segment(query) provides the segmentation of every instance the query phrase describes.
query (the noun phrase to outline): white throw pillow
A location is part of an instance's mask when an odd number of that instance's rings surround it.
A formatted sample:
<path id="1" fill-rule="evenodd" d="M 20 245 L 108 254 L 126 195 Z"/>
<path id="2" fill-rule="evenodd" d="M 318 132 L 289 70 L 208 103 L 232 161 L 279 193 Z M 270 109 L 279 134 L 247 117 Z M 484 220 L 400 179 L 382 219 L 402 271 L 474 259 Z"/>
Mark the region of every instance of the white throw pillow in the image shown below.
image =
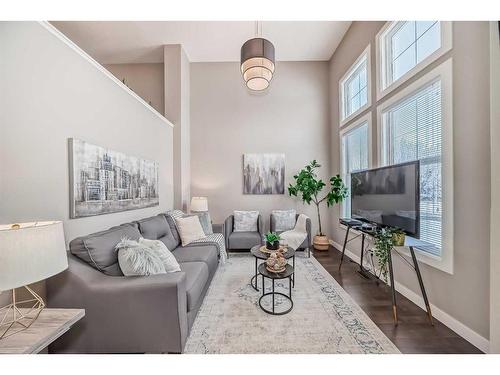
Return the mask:
<path id="1" fill-rule="evenodd" d="M 233 214 L 234 218 L 234 222 L 233 231 L 236 232 L 258 232 L 258 221 L 259 211 L 234 211 Z"/>
<path id="2" fill-rule="evenodd" d="M 293 210 L 272 210 L 272 214 L 274 222 L 274 230 L 280 232 L 286 231 L 294 229 L 296 222 L 296 211 L 292 209 Z"/>
<path id="3" fill-rule="evenodd" d="M 158 274 L 165 274 L 166 272 L 165 268 L 159 256 L 148 247 L 134 240 L 127 239 L 123 239 L 115 246 L 118 251 L 118 260 L 120 268 L 125 276 L 146 276 Z"/>
<path id="4" fill-rule="evenodd" d="M 174 256 L 162 241 L 158 240 L 149 240 L 144 238 L 140 238 L 138 242 L 150 248 L 161 260 L 165 268 L 165 271 L 168 273 L 181 271 L 179 264 Z"/>
<path id="5" fill-rule="evenodd" d="M 202 238 L 206 237 L 202 227 L 198 216 L 188 216 L 186 217 L 176 218 L 176 224 L 181 240 L 182 246 L 185 246 L 192 242 Z"/>

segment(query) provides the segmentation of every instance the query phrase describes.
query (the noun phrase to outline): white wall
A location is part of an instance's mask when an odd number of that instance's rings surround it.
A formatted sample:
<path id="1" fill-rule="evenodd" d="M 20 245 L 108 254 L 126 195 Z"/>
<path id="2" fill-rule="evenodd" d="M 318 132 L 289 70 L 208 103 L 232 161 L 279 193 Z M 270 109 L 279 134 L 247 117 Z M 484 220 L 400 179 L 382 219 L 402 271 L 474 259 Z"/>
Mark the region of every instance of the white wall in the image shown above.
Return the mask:
<path id="1" fill-rule="evenodd" d="M 175 45 L 165 45 L 164 50 L 165 114 L 172 122 L 175 126 L 173 135 L 174 139 L 174 204 L 175 208 L 186 210 L 189 204 L 190 198 L 190 85 L 190 65 L 186 54 L 181 45 L 177 44 Z"/>
<path id="2" fill-rule="evenodd" d="M 376 111 L 377 106 L 450 57 L 453 59 L 454 205 L 454 275 L 449 274 L 425 264 L 421 264 L 422 273 L 431 304 L 441 311 L 440 316 L 477 345 L 484 349 L 488 345 L 489 329 L 489 298 L 490 200 L 490 126 L 489 89 L 490 85 L 489 68 L 489 22 L 453 22 L 453 49 L 379 102 L 376 101 L 375 88 L 372 83 L 372 105 L 367 112 L 372 114 L 373 134 L 377 134 Z M 367 46 L 371 43 L 372 69 L 372 81 L 376 77 L 375 62 L 375 36 L 384 22 L 354 22 L 330 61 L 332 148 L 332 174 L 340 171 L 338 101 L 338 81 Z M 395 280 L 407 291 L 415 296 L 421 296 L 415 273 L 400 261 L 395 261 Z M 346 233 L 338 224 L 339 211 L 335 209 L 333 217 L 334 240 L 341 244 Z M 377 137 L 373 138 L 373 159 L 377 167 Z M 359 254 L 359 243 L 353 240 L 349 247 L 355 254 Z"/>
<path id="3" fill-rule="evenodd" d="M 314 158 L 322 164 L 321 175 L 326 181 L 329 170 L 329 148 L 328 64 L 324 62 L 277 62 L 275 76 L 268 91 L 263 94 L 251 93 L 245 88 L 238 63 L 191 63 L 191 195 L 208 196 L 209 208 L 214 221 L 220 223 L 235 210 L 259 210 L 268 226 L 270 212 L 274 209 L 294 208 L 299 212 L 305 212 L 311 217 L 316 228 L 315 207 L 305 206 L 295 198 L 289 197 L 287 191 L 282 195 L 243 195 L 243 153 L 285 153 L 286 186 L 293 181 L 292 176 Z M 329 233 L 329 216 L 325 207 L 323 213 L 323 228 Z"/>
<path id="4" fill-rule="evenodd" d="M 490 124 L 491 134 L 491 197 L 490 252 L 491 256 L 490 281 L 490 352 L 500 354 L 500 249 L 498 245 L 498 240 L 497 231 L 500 226 L 500 172 L 499 168 L 500 162 L 500 69 L 500 49 L 499 26 L 498 21 L 490 22 L 490 91 L 491 95 L 490 100 L 491 120 Z"/>
<path id="5" fill-rule="evenodd" d="M 138 95 L 148 103 L 151 103 L 151 106 L 161 114 L 164 114 L 165 105 L 164 96 L 164 67 L 163 63 L 134 63 L 130 64 L 110 64 L 103 66 L 121 81 L 125 78 L 125 84 L 130 88 Z"/>
<path id="6" fill-rule="evenodd" d="M 37 220 L 63 220 L 67 242 L 78 236 L 105 229 L 111 226 L 153 215 L 171 208 L 173 204 L 172 126 L 153 110 L 142 103 L 125 89 L 37 22 L 0 22 L 0 144 L 0 223 L 7 223 Z M 160 205 L 156 207 L 78 219 L 69 220 L 69 195 L 68 140 L 71 136 L 118 151 L 158 162 L 160 167 L 159 176 Z"/>

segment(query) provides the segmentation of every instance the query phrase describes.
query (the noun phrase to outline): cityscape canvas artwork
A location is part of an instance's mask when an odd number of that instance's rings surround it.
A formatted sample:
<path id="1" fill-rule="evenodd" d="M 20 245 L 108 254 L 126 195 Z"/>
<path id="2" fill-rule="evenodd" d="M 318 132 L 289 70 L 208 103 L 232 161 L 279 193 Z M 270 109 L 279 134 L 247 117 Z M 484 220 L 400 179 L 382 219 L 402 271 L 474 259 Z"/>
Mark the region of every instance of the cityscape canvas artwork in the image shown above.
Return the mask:
<path id="1" fill-rule="evenodd" d="M 285 190 L 285 154 L 244 154 L 243 161 L 243 172 L 244 194 L 284 194 Z"/>
<path id="2" fill-rule="evenodd" d="M 130 156 L 73 138 L 69 140 L 70 170 L 71 207 L 70 218 L 76 218 L 105 214 L 154 206 L 159 205 L 158 182 L 158 163 Z"/>

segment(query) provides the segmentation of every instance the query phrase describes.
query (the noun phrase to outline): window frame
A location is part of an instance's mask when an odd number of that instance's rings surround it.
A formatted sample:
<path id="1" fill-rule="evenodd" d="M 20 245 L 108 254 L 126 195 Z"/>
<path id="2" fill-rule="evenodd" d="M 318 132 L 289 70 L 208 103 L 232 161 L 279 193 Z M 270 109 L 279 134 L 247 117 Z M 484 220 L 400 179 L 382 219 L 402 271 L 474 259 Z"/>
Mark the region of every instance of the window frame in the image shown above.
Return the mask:
<path id="1" fill-rule="evenodd" d="M 454 273 L 454 209 L 453 202 L 454 198 L 453 177 L 453 98 L 452 75 L 452 59 L 450 58 L 400 91 L 377 107 L 377 139 L 378 159 L 381 166 L 386 165 L 383 134 L 384 128 L 382 113 L 398 104 L 425 86 L 437 79 L 441 79 L 441 104 L 442 138 L 442 217 L 442 239 L 441 256 L 439 257 L 415 248 L 416 257 L 419 261 L 450 274 Z M 398 248 L 404 255 L 412 256 L 407 248 Z"/>
<path id="2" fill-rule="evenodd" d="M 339 81 L 339 127 L 342 127 L 356 117 L 366 110 L 371 106 L 371 86 L 372 82 L 371 69 L 371 44 L 369 44 L 358 57 L 352 65 L 348 69 Z M 348 80 L 352 74 L 360 65 L 360 64 L 366 55 L 367 71 L 367 103 L 359 108 L 354 112 L 348 116 L 344 117 L 345 101 L 344 92 L 345 94 L 344 85 Z"/>
<path id="3" fill-rule="evenodd" d="M 381 99 L 429 65 L 447 52 L 452 48 L 452 21 L 438 21 L 440 24 L 441 46 L 436 50 L 396 80 L 387 85 L 387 60 L 388 56 L 386 48 L 387 47 L 386 38 L 400 23 L 406 21 L 390 21 L 385 24 L 376 36 L 376 64 L 377 76 L 376 83 L 377 101 Z"/>
<path id="4" fill-rule="evenodd" d="M 358 119 L 347 126 L 341 129 L 339 134 L 340 144 L 339 151 L 340 149 L 340 173 L 343 178 L 344 174 L 344 165 L 345 165 L 343 145 L 343 137 L 347 134 L 355 130 L 366 123 L 368 132 L 368 152 L 367 150 L 368 158 L 368 169 L 373 168 L 373 157 L 372 118 L 372 110 L 366 114 Z M 341 202 L 340 207 L 340 217 L 344 217 L 345 202 Z"/>

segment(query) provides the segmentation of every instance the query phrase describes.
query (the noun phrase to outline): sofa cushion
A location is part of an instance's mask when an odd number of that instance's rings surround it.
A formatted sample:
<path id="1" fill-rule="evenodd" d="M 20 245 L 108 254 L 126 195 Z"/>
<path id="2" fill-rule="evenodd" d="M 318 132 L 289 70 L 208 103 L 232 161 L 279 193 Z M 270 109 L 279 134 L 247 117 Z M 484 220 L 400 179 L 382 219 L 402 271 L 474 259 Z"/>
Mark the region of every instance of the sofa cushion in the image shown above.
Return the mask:
<path id="1" fill-rule="evenodd" d="M 185 246 L 195 241 L 206 237 L 202 227 L 198 216 L 192 215 L 194 216 L 187 216 L 175 219 L 176 224 L 181 240 L 182 246 Z"/>
<path id="2" fill-rule="evenodd" d="M 186 283 L 187 305 L 187 312 L 191 311 L 192 308 L 196 307 L 199 300 L 204 297 L 203 292 L 206 285 L 209 279 L 209 272 L 207 264 L 203 262 L 188 262 L 184 263 L 180 263 L 181 271 L 186 273 Z"/>
<path id="3" fill-rule="evenodd" d="M 163 242 L 167 247 L 171 251 L 177 247 L 179 243 L 175 238 L 173 234 L 170 226 L 165 215 L 161 214 L 159 215 L 140 220 L 137 222 L 139 227 L 140 232 L 144 238 L 151 240 L 159 240 Z"/>
<path id="4" fill-rule="evenodd" d="M 170 228 L 172 234 L 175 242 L 175 247 L 179 246 L 181 242 L 180 238 L 175 222 L 175 217 L 181 217 L 185 214 L 181 211 L 179 210 L 175 210 L 173 211 L 169 211 L 165 214 L 164 215 Z"/>
<path id="5" fill-rule="evenodd" d="M 216 270 L 218 266 L 218 254 L 217 247 L 213 244 L 207 243 L 205 244 L 195 244 L 189 245 L 185 247 L 178 247 L 172 252 L 175 257 L 179 263 L 188 262 L 203 262 L 207 264 L 209 269 L 210 274 L 213 274 Z"/>
<path id="6" fill-rule="evenodd" d="M 230 249 L 249 249 L 256 245 L 261 244 L 262 240 L 258 232 L 234 232 L 229 235 L 228 241 Z"/>
<path id="7" fill-rule="evenodd" d="M 273 210 L 271 214 L 271 224 L 270 224 L 272 231 L 286 231 L 294 229 L 296 222 L 296 211 L 292 209 L 290 210 Z"/>
<path id="8" fill-rule="evenodd" d="M 77 257 L 107 275 L 114 276 L 123 276 L 118 263 L 118 255 L 115 246 L 124 238 L 138 240 L 141 236 L 139 231 L 133 224 L 125 224 L 111 228 L 107 230 L 76 238 L 70 242 L 70 252 Z"/>
<path id="9" fill-rule="evenodd" d="M 258 231 L 258 225 L 259 211 L 233 211 L 234 221 L 234 229 L 233 227 L 234 232 L 241 232 Z"/>

